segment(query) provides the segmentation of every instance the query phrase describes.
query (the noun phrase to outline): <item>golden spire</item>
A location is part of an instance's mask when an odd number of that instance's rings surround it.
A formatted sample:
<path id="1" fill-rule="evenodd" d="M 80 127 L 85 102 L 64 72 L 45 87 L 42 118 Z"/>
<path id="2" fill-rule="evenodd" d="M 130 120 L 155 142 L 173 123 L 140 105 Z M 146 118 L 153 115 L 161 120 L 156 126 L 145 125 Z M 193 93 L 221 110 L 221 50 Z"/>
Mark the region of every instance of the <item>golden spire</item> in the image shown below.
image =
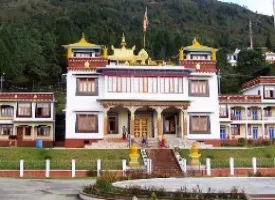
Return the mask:
<path id="1" fill-rule="evenodd" d="M 124 33 L 123 32 L 121 43 L 121 47 L 126 47 L 126 42 Z"/>

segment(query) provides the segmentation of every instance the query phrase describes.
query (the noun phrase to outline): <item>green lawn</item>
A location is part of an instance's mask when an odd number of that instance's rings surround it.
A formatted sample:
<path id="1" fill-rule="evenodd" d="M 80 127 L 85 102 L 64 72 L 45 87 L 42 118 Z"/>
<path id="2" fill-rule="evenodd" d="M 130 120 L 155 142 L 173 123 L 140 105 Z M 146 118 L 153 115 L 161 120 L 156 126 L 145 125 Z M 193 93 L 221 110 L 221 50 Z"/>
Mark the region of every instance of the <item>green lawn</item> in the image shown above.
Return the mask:
<path id="1" fill-rule="evenodd" d="M 211 167 L 214 168 L 228 168 L 229 166 L 229 157 L 233 157 L 235 161 L 235 167 L 251 167 L 252 165 L 252 157 L 256 157 L 257 159 L 257 166 L 260 167 L 275 167 L 275 161 L 274 163 L 275 153 L 275 147 L 273 146 L 270 146 L 266 147 L 259 148 L 241 149 L 210 149 L 200 150 L 201 156 L 201 163 L 205 165 L 205 159 L 207 158 L 211 158 Z M 191 151 L 186 149 L 182 149 L 178 151 L 182 157 L 187 158 L 190 152 Z"/>
<path id="2" fill-rule="evenodd" d="M 122 160 L 127 159 L 128 155 L 128 150 L 104 150 L 70 149 L 64 149 L 60 150 L 54 149 L 46 149 L 24 148 L 0 148 L 0 169 L 19 169 L 19 160 L 22 159 L 24 160 L 24 167 L 26 170 L 35 169 L 45 169 L 45 160 L 50 158 L 51 162 L 51 169 L 71 169 L 71 160 L 74 159 L 76 160 L 76 170 L 84 170 L 96 169 L 96 163 L 97 159 L 102 159 L 102 169 L 106 170 L 117 169 L 122 169 Z"/>

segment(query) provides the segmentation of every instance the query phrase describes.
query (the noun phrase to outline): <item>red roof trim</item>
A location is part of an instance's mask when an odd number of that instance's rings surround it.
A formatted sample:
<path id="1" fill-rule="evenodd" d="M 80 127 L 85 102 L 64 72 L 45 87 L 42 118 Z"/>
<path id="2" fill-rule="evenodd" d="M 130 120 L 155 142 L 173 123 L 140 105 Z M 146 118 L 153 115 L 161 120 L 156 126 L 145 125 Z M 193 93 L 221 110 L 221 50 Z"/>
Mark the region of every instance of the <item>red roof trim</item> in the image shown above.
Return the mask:
<path id="1" fill-rule="evenodd" d="M 261 76 L 259 77 L 258 77 L 243 84 L 242 86 L 242 90 L 244 90 L 260 84 L 275 84 L 275 76 Z"/>
<path id="2" fill-rule="evenodd" d="M 0 101 L 54 101 L 54 93 L 31 93 L 25 92 L 27 93 L 21 92 L 0 92 Z"/>
<path id="3" fill-rule="evenodd" d="M 232 102 L 233 103 L 256 103 L 261 102 L 261 95 L 220 95 L 219 98 L 219 102 L 222 103 Z"/>

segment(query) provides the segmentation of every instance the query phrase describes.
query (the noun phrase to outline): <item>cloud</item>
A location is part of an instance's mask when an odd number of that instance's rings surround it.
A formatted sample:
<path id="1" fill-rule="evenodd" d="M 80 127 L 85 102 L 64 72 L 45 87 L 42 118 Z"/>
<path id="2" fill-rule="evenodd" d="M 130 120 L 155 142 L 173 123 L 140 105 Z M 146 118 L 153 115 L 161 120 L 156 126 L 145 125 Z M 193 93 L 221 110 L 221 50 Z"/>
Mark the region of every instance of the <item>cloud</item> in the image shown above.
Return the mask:
<path id="1" fill-rule="evenodd" d="M 255 12 L 257 11 L 259 13 L 267 15 L 273 15 L 273 4 L 272 2 L 273 0 L 240 0 L 220 0 L 218 1 L 230 2 L 238 4 L 242 6 L 247 6 L 248 8 L 249 9 Z"/>

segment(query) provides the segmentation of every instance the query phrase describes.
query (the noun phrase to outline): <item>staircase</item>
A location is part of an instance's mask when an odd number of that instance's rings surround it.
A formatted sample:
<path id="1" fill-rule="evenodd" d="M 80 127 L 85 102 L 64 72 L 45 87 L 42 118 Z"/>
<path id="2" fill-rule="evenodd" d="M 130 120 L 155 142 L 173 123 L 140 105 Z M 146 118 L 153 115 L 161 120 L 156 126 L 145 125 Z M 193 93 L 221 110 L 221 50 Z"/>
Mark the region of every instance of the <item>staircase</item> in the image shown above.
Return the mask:
<path id="1" fill-rule="evenodd" d="M 197 141 L 195 140 L 186 139 L 182 138 L 170 137 L 166 137 L 166 146 L 169 148 L 185 148 L 189 149 L 191 148 L 193 143 Z M 197 142 L 199 149 L 212 148 L 213 148 L 213 145 L 202 143 L 204 142 Z"/>
<path id="2" fill-rule="evenodd" d="M 249 195 L 250 200 L 275 200 L 275 194 L 252 194 L 254 195 Z"/>
<path id="3" fill-rule="evenodd" d="M 179 176 L 183 175 L 183 174 L 175 156 L 172 150 L 170 149 L 147 149 L 146 151 L 149 158 L 152 159 L 152 173 L 155 174 L 159 175 L 172 177 L 175 176 Z"/>
<path id="4" fill-rule="evenodd" d="M 124 140 L 120 138 L 105 138 L 104 140 L 100 140 L 91 144 L 85 145 L 85 148 L 90 149 L 123 149 L 128 148 L 128 144 L 127 140 Z"/>

